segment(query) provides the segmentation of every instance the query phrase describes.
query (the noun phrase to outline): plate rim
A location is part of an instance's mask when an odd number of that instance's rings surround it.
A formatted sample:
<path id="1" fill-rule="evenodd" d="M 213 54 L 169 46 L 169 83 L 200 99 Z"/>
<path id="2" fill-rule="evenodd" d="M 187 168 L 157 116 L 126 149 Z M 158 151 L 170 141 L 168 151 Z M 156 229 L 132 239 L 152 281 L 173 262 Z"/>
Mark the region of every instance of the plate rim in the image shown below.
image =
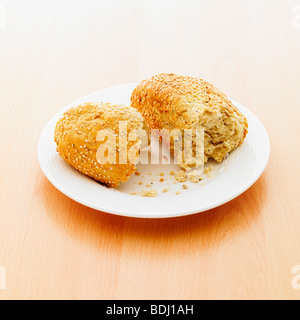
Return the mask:
<path id="1" fill-rule="evenodd" d="M 110 87 L 98 90 L 75 100 L 56 113 L 47 123 L 42 130 L 38 142 L 38 160 L 42 171 L 50 183 L 60 192 L 74 201 L 94 210 L 101 212 L 130 218 L 149 219 L 162 219 L 182 217 L 203 213 L 219 207 L 239 197 L 253 186 L 262 176 L 270 160 L 271 148 L 270 138 L 266 129 L 258 117 L 250 110 L 240 103 L 232 99 L 230 99 L 233 103 L 241 106 L 246 109 L 249 114 L 255 119 L 257 125 L 259 125 L 264 132 L 267 144 L 267 150 L 265 150 L 265 160 L 263 165 L 259 166 L 260 168 L 254 176 L 250 179 L 237 191 L 233 192 L 225 198 L 210 205 L 208 205 L 202 208 L 179 213 L 171 213 L 145 214 L 139 215 L 134 213 L 130 214 L 125 212 L 104 208 L 90 204 L 83 200 L 79 199 L 69 192 L 67 188 L 58 184 L 53 177 L 53 176 L 46 167 L 42 159 L 41 150 L 41 146 L 44 136 L 52 122 L 62 115 L 67 110 L 74 105 L 81 103 L 80 101 L 84 100 L 93 95 L 96 95 L 114 89 L 116 90 L 121 88 L 137 86 L 139 84 L 134 82 Z"/>

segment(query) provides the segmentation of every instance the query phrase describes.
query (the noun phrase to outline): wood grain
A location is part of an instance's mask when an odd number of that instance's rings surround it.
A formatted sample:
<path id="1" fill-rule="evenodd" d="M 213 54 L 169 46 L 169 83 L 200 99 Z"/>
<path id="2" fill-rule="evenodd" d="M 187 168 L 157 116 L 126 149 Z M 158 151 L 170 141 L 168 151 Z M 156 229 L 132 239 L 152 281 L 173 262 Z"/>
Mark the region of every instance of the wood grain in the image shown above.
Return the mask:
<path id="1" fill-rule="evenodd" d="M 292 11 L 300 2 L 283 0 L 208 0 L 112 0 L 106 1 L 76 0 L 28 1 L 1 0 L 0 7 L 5 9 L 6 29 L 0 29 L 0 138 L 1 145 L 0 172 L 0 265 L 6 268 L 6 290 L 0 290 L 0 299 L 300 299 L 300 291 L 292 288 L 292 268 L 300 263 L 300 178 L 300 148 L 299 108 L 300 104 L 300 30 L 297 26 L 297 16 Z M 141 220 L 118 217 L 93 211 L 74 202 L 63 195 L 48 182 L 40 170 L 37 158 L 37 143 L 41 130 L 52 116 L 68 103 L 91 92 L 114 85 L 142 80 L 159 72 L 171 72 L 205 78 L 248 107 L 262 120 L 270 135 L 272 147 L 271 159 L 265 174 L 249 191 L 230 203 L 206 213 L 188 217 L 168 220 Z"/>

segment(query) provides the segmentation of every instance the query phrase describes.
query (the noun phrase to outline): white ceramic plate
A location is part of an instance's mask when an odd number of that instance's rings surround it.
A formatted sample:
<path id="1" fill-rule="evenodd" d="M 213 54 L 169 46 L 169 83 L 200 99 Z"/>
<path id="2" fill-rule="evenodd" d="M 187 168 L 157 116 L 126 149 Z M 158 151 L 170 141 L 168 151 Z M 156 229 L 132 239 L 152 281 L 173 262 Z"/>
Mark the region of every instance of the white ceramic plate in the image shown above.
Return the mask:
<path id="1" fill-rule="evenodd" d="M 189 188 L 183 191 L 183 184 L 174 184 L 174 177 L 170 175 L 170 171 L 178 171 L 179 167 L 175 165 L 139 165 L 140 176 L 133 175 L 128 182 L 124 184 L 117 190 L 107 188 L 80 173 L 67 164 L 57 153 L 54 141 L 54 130 L 56 123 L 66 110 L 82 103 L 99 101 L 124 104 L 130 104 L 131 93 L 138 84 L 128 84 L 99 91 L 82 98 L 69 105 L 51 119 L 43 131 L 38 144 L 38 154 L 41 167 L 45 175 L 54 186 L 68 197 L 84 205 L 100 211 L 123 216 L 143 218 L 167 218 L 195 214 L 217 207 L 234 199 L 251 187 L 259 178 L 265 169 L 269 159 L 270 151 L 270 144 L 267 132 L 259 120 L 248 110 L 238 102 L 232 101 L 247 118 L 249 123 L 249 133 L 243 145 L 230 154 L 222 164 L 218 164 L 212 161 L 208 164 L 213 166 L 212 176 L 204 175 L 204 181 L 198 184 L 185 183 Z M 148 190 L 147 184 L 151 185 L 153 189 L 158 191 L 159 195 L 153 199 L 134 195 L 132 193 Z M 169 189 L 168 193 L 163 193 L 162 189 Z M 140 182 L 144 182 L 141 187 Z"/>

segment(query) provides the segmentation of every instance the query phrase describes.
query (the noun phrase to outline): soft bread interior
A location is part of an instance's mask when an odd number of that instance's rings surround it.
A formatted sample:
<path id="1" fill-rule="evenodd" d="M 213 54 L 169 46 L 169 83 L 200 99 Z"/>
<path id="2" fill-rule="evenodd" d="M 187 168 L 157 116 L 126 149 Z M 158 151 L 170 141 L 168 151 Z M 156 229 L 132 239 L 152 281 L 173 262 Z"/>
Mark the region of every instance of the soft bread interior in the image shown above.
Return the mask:
<path id="1" fill-rule="evenodd" d="M 211 158 L 215 159 L 218 162 L 222 162 L 228 153 L 238 147 L 243 139 L 245 132 L 244 126 L 240 122 L 237 117 L 229 116 L 225 111 L 217 113 L 206 110 L 199 119 L 198 126 L 203 127 L 205 131 L 204 147 L 206 159 Z"/>

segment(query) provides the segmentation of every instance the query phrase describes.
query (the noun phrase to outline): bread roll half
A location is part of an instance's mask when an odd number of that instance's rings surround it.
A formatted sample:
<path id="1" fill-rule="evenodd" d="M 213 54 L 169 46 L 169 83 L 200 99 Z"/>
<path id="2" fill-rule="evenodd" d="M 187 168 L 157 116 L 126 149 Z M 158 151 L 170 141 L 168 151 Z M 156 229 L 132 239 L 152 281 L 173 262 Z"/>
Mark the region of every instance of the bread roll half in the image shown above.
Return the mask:
<path id="1" fill-rule="evenodd" d="M 131 104 L 135 108 L 144 116 L 146 122 L 151 129 L 156 129 L 160 130 L 165 129 L 169 130 L 178 129 L 182 130 L 187 129 L 204 129 L 204 162 L 211 158 L 221 163 L 226 155 L 242 144 L 248 132 L 248 123 L 245 117 L 232 103 L 224 94 L 212 85 L 200 79 L 180 76 L 173 74 L 160 74 L 148 80 L 143 81 L 134 91 L 131 98 Z M 183 163 L 181 166 L 185 169 L 196 165 L 187 165 Z"/>
<path id="2" fill-rule="evenodd" d="M 114 105 L 107 103 L 87 103 L 71 109 L 66 112 L 56 125 L 55 134 L 55 141 L 57 145 L 57 150 L 61 157 L 77 170 L 99 182 L 111 187 L 118 187 L 122 182 L 126 182 L 137 169 L 136 165 L 139 159 L 139 154 L 140 148 L 147 146 L 148 138 L 147 134 L 148 130 L 144 123 L 144 119 L 138 111 L 132 107 L 121 105 Z M 120 124 L 124 124 L 125 128 L 120 129 Z M 121 149 L 123 154 L 121 160 Z"/>

